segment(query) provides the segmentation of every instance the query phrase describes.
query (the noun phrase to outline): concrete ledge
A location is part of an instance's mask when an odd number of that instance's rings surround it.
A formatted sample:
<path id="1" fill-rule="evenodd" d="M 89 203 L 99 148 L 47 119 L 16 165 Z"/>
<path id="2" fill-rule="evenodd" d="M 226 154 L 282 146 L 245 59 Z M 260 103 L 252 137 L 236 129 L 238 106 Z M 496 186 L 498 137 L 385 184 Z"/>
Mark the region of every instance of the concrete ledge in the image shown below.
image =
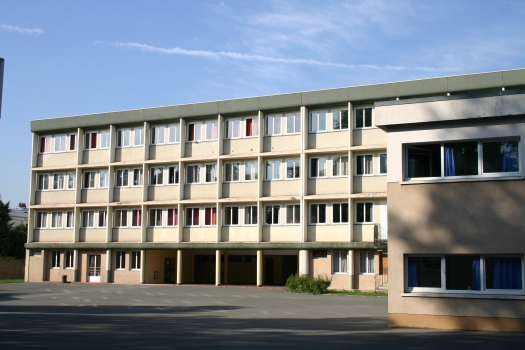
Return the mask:
<path id="1" fill-rule="evenodd" d="M 477 330 L 486 331 L 509 332 L 525 332 L 525 319 L 477 317 L 463 316 L 422 315 L 408 314 L 394 314 L 390 313 L 388 316 L 388 323 L 389 327 L 394 328 L 400 327 L 407 328 L 427 328 L 449 330 Z"/>

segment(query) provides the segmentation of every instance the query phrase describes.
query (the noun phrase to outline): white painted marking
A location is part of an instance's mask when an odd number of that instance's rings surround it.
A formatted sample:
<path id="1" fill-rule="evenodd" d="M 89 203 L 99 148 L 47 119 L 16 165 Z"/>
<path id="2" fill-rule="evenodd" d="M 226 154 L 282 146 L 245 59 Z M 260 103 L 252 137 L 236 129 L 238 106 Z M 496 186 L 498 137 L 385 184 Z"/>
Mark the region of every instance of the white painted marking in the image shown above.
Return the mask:
<path id="1" fill-rule="evenodd" d="M 200 294 L 203 296 L 207 297 L 211 297 L 211 295 L 205 294 Z"/>
<path id="2" fill-rule="evenodd" d="M 173 304 L 173 302 L 169 300 L 163 300 L 168 303 Z"/>
<path id="3" fill-rule="evenodd" d="M 102 299 L 107 300 L 109 298 L 105 297 L 102 297 Z"/>
<path id="4" fill-rule="evenodd" d="M 159 292 L 158 294 L 163 296 L 167 294 L 164 293 L 161 293 Z"/>
<path id="5" fill-rule="evenodd" d="M 189 293 L 186 293 L 186 294 L 191 296 L 196 297 L 197 295 Z"/>
<path id="6" fill-rule="evenodd" d="M 190 304 L 193 302 L 187 301 L 181 301 L 184 303 Z"/>

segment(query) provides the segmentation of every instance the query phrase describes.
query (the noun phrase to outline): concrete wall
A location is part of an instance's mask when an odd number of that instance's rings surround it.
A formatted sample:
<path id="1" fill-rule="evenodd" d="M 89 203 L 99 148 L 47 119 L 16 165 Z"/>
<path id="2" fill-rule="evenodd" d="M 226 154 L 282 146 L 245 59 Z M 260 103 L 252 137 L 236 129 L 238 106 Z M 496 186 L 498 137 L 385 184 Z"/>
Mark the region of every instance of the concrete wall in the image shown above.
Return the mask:
<path id="1" fill-rule="evenodd" d="M 35 191 L 35 205 L 42 204 L 71 204 L 75 202 L 76 195 L 75 190 L 58 190 L 54 191 Z M 50 178 L 50 182 L 52 181 Z"/>
<path id="2" fill-rule="evenodd" d="M 130 187 L 114 188 L 113 201 L 116 202 L 130 203 L 137 202 L 142 202 L 142 197 L 143 191 L 142 186 L 138 187 Z"/>
<path id="3" fill-rule="evenodd" d="M 141 242 L 142 236 L 141 228 L 139 227 L 137 228 L 113 228 L 112 231 L 112 242 Z"/>
<path id="4" fill-rule="evenodd" d="M 258 182 L 254 181 L 255 182 L 240 182 L 222 183 L 222 198 L 240 198 L 257 197 L 258 193 Z"/>
<path id="5" fill-rule="evenodd" d="M 34 229 L 33 240 L 35 242 L 74 242 L 74 229 Z"/>
<path id="6" fill-rule="evenodd" d="M 146 232 L 146 242 L 174 242 L 178 241 L 178 227 L 168 227 L 164 228 L 162 227 L 149 227 Z"/>
<path id="7" fill-rule="evenodd" d="M 302 183 L 298 180 L 278 180 L 274 181 L 263 181 L 263 197 L 282 196 L 287 196 L 300 195 L 301 191 L 300 184 Z"/>
<path id="8" fill-rule="evenodd" d="M 144 157 L 144 146 L 140 146 L 142 147 L 136 147 L 116 148 L 115 151 L 115 162 L 133 162 L 142 161 Z"/>
<path id="9" fill-rule="evenodd" d="M 263 151 L 266 152 L 292 151 L 296 150 L 298 153 L 301 147 L 301 135 L 283 135 L 281 136 L 267 136 L 263 138 Z"/>
<path id="10" fill-rule="evenodd" d="M 243 154 L 241 155 L 252 154 L 257 154 L 259 150 L 259 142 L 257 137 L 252 138 L 242 139 L 232 139 L 228 140 L 228 139 L 224 140 L 223 145 L 223 154 L 228 155 L 236 155 Z"/>
<path id="11" fill-rule="evenodd" d="M 70 166 L 77 166 L 77 152 L 75 151 L 73 152 L 66 152 L 50 154 L 49 153 L 45 154 L 39 154 L 35 157 L 37 157 L 37 167 L 47 167 Z"/>
<path id="12" fill-rule="evenodd" d="M 228 226 L 221 228 L 221 242 L 258 242 L 258 226 Z M 240 217 L 240 221 L 243 222 L 244 218 Z"/>
<path id="13" fill-rule="evenodd" d="M 217 229 L 215 225 L 210 227 L 192 227 L 194 228 L 185 227 L 183 230 L 183 242 L 217 242 Z"/>
<path id="14" fill-rule="evenodd" d="M 82 164 L 99 164 L 108 163 L 109 161 L 109 149 L 104 149 L 100 150 L 84 150 L 83 153 Z"/>
<path id="15" fill-rule="evenodd" d="M 348 129 L 343 131 L 334 132 L 314 133 L 308 134 L 308 149 L 334 148 L 339 147 L 348 147 L 349 143 L 349 133 Z"/>
<path id="16" fill-rule="evenodd" d="M 348 177 L 339 177 L 335 178 L 327 178 L 309 179 L 308 182 L 307 195 L 321 194 L 335 194 L 348 193 L 348 188 L 349 184 Z"/>
<path id="17" fill-rule="evenodd" d="M 283 226 L 263 226 L 262 231 L 262 242 L 299 242 L 301 239 L 301 229 L 300 225 L 285 225 Z"/>
<path id="18" fill-rule="evenodd" d="M 213 199 L 217 198 L 217 186 L 216 182 L 211 184 L 188 184 L 184 185 L 184 199 Z"/>
<path id="19" fill-rule="evenodd" d="M 163 145 L 149 145 L 149 160 L 172 159 L 178 159 L 180 150 L 180 144 L 167 144 Z"/>
<path id="20" fill-rule="evenodd" d="M 178 200 L 179 194 L 179 185 L 167 185 L 163 186 L 148 186 L 148 201 L 171 200 Z"/>

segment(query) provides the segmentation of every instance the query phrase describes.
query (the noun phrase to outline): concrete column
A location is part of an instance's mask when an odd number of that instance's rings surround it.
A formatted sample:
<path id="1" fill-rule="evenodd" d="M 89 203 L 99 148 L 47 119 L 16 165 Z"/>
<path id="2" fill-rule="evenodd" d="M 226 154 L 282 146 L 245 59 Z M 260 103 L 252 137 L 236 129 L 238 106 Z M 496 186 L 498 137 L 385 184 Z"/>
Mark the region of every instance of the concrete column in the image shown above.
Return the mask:
<path id="1" fill-rule="evenodd" d="M 74 250 L 73 263 L 73 282 L 77 282 L 79 281 L 78 266 L 78 260 L 79 258 L 78 249 L 76 249 Z"/>
<path id="2" fill-rule="evenodd" d="M 176 282 L 179 286 L 182 282 L 182 250 L 177 250 L 177 254 L 176 273 Z"/>
<path id="3" fill-rule="evenodd" d="M 354 280 L 355 276 L 354 273 L 354 252 L 353 250 L 349 250 L 348 255 L 347 265 L 349 277 L 349 288 L 350 290 L 354 289 Z"/>
<path id="4" fill-rule="evenodd" d="M 145 283 L 145 267 L 146 263 L 145 259 L 146 255 L 146 251 L 145 250 L 141 250 L 141 255 L 140 260 L 141 258 L 140 275 L 140 283 L 143 284 Z"/>
<path id="5" fill-rule="evenodd" d="M 228 252 L 226 249 L 224 252 L 224 277 L 223 282 L 224 284 L 228 284 Z"/>
<path id="6" fill-rule="evenodd" d="M 29 282 L 30 260 L 30 250 L 28 249 L 26 249 L 25 254 L 25 269 L 24 278 L 24 282 Z"/>
<path id="7" fill-rule="evenodd" d="M 263 275 L 263 269 L 264 263 L 263 265 L 264 259 L 264 251 L 262 250 L 257 250 L 257 285 L 258 287 L 262 286 L 264 282 Z"/>
<path id="8" fill-rule="evenodd" d="M 106 253 L 106 277 L 105 281 L 106 283 L 110 283 L 111 281 L 111 257 L 112 259 L 111 251 L 109 248 Z"/>
<path id="9" fill-rule="evenodd" d="M 216 263 L 215 280 L 215 284 L 216 286 L 220 286 L 221 282 L 221 250 L 216 250 Z"/>
<path id="10" fill-rule="evenodd" d="M 308 258 L 309 254 L 308 250 L 300 250 L 299 253 L 299 275 L 309 275 L 309 260 Z"/>

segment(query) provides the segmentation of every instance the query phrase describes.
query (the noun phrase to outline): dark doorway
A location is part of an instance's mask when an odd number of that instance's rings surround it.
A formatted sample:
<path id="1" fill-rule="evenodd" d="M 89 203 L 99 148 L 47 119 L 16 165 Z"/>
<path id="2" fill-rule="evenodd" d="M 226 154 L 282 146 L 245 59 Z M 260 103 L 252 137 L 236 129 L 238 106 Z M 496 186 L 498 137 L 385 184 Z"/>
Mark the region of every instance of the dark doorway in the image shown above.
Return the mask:
<path id="1" fill-rule="evenodd" d="M 297 256 L 293 255 L 286 255 L 284 256 L 283 257 L 282 269 L 283 281 L 283 286 L 286 282 L 286 281 L 290 275 L 296 274 L 298 271 L 298 265 Z"/>
<path id="2" fill-rule="evenodd" d="M 194 283 L 207 283 L 211 284 L 215 283 L 215 255 L 194 255 Z"/>
<path id="3" fill-rule="evenodd" d="M 265 267 L 264 284 L 270 285 L 275 283 L 274 280 L 274 258 L 265 258 L 265 264 L 264 269 Z"/>
<path id="4" fill-rule="evenodd" d="M 164 279 L 164 283 L 170 284 L 171 283 L 175 283 L 175 258 L 165 258 Z"/>

